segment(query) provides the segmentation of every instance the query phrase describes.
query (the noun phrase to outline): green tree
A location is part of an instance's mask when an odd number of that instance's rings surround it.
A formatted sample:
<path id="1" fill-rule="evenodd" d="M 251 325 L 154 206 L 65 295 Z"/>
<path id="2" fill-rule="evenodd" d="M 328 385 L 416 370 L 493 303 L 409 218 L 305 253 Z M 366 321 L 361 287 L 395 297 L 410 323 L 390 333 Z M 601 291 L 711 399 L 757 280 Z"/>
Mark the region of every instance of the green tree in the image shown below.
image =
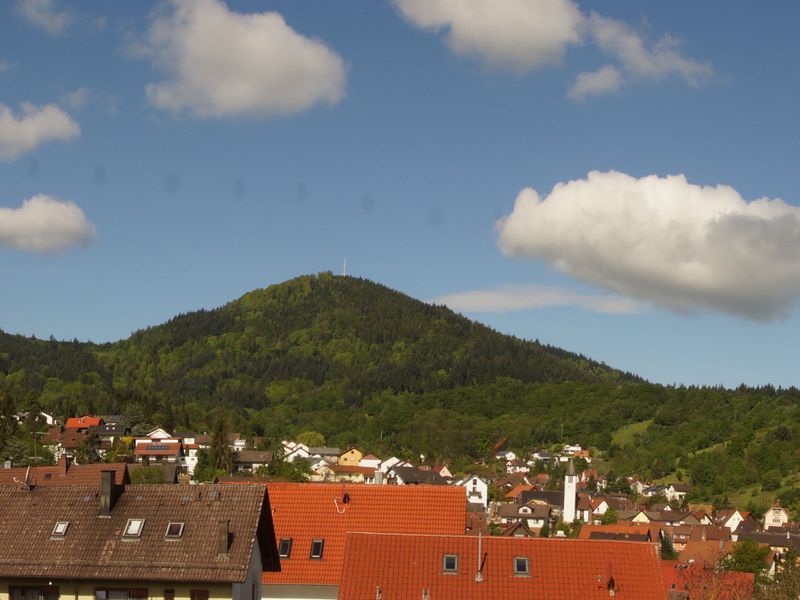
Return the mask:
<path id="1" fill-rule="evenodd" d="M 613 507 L 609 507 L 606 511 L 601 517 L 600 522 L 603 525 L 609 525 L 616 524 L 619 518 L 617 511 Z"/>
<path id="2" fill-rule="evenodd" d="M 767 546 L 762 546 L 752 539 L 746 539 L 736 544 L 731 552 L 722 560 L 722 565 L 725 570 L 742 572 L 755 573 L 757 581 L 766 567 L 766 560 L 770 553 L 770 548 Z"/>
<path id="3" fill-rule="evenodd" d="M 660 543 L 661 555 L 662 560 L 675 560 L 678 558 L 678 554 L 675 550 L 672 542 L 665 533 L 662 538 Z"/>
<path id="4" fill-rule="evenodd" d="M 296 436 L 296 441 L 310 447 L 318 448 L 319 447 L 324 447 L 326 442 L 324 435 L 315 431 L 304 431 Z"/>
<path id="5" fill-rule="evenodd" d="M 212 441 L 210 449 L 210 462 L 214 469 L 220 470 L 229 475 L 233 469 L 233 457 L 228 438 L 229 431 L 227 421 L 224 416 L 220 415 L 215 420 L 212 432 Z"/>

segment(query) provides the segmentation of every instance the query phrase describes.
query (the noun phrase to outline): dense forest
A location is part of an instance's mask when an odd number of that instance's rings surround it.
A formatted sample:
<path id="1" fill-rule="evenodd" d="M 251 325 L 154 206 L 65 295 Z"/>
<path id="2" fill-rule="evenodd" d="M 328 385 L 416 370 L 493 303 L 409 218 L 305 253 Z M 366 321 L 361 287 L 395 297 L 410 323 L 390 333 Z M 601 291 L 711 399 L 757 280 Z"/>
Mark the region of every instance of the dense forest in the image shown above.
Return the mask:
<path id="1" fill-rule="evenodd" d="M 330 445 L 356 445 L 376 453 L 451 459 L 461 468 L 490 457 L 493 443 L 507 435 L 511 448 L 528 449 L 570 441 L 594 447 L 609 469 L 650 479 L 685 478 L 694 482 L 696 498 L 719 499 L 747 493 L 756 504 L 772 494 L 794 504 L 800 501 L 795 485 L 800 447 L 800 393 L 797 389 L 673 387 L 655 385 L 584 357 L 553 347 L 504 335 L 442 307 L 423 303 L 373 282 L 326 273 L 299 278 L 250 293 L 220 308 L 181 315 L 162 325 L 138 331 L 123 341 L 101 345 L 74 341 L 40 340 L 0 332 L 0 408 L 4 414 L 41 409 L 62 418 L 78 414 L 120 414 L 144 428 L 150 424 L 185 430 L 210 431 L 214 420 L 222 414 L 235 430 L 276 440 L 310 430 L 322 433 Z"/>

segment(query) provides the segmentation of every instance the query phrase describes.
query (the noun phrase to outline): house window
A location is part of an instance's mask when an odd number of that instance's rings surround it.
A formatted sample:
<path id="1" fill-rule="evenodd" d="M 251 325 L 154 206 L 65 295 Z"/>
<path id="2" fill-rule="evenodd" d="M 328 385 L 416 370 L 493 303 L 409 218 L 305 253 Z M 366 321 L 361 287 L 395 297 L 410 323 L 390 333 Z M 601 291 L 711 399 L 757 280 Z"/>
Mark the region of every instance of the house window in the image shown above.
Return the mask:
<path id="1" fill-rule="evenodd" d="M 281 538 L 279 546 L 279 557 L 284 558 L 289 558 L 291 553 L 292 543 L 292 538 Z"/>
<path id="2" fill-rule="evenodd" d="M 57 538 L 61 538 L 65 537 L 69 524 L 69 522 L 63 521 L 58 521 L 55 525 L 50 537 Z"/>
<path id="3" fill-rule="evenodd" d="M 59 588 L 55 586 L 10 586 L 9 593 L 10 600 L 58 600 L 59 596 Z"/>
<path id="4" fill-rule="evenodd" d="M 324 543 L 324 539 L 312 539 L 310 558 L 315 559 L 321 559 L 323 554 Z"/>
<path id="5" fill-rule="evenodd" d="M 458 569 L 458 555 L 444 555 L 443 560 L 443 572 L 448 573 L 457 573 Z"/>
<path id="6" fill-rule="evenodd" d="M 165 538 L 170 539 L 177 539 L 181 538 L 184 528 L 184 522 L 169 522 L 165 534 Z"/>
<path id="7" fill-rule="evenodd" d="M 175 590 L 173 589 L 165 589 L 164 592 L 164 600 L 174 600 L 175 598 Z"/>
<path id="8" fill-rule="evenodd" d="M 95 591 L 95 600 L 147 600 L 148 596 L 148 588 L 97 588 Z"/>
<path id="9" fill-rule="evenodd" d="M 514 557 L 514 574 L 516 575 L 525 576 L 529 575 L 529 561 L 527 557 Z"/>
<path id="10" fill-rule="evenodd" d="M 142 532 L 145 521 L 144 519 L 128 519 L 123 535 L 123 537 L 130 538 L 136 538 L 140 537 Z"/>
<path id="11" fill-rule="evenodd" d="M 190 600 L 208 600 L 209 596 L 209 590 L 190 590 Z"/>

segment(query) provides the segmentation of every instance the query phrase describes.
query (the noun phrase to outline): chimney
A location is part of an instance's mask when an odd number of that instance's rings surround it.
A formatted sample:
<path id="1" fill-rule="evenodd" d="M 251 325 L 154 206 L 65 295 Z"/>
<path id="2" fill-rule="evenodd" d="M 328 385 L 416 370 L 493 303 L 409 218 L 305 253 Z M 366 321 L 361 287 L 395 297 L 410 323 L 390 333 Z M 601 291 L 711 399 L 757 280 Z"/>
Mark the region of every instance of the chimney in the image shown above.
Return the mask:
<path id="1" fill-rule="evenodd" d="M 115 472 L 111 470 L 103 470 L 101 473 L 101 494 L 100 517 L 110 517 L 114 505 L 119 496 L 119 491 L 114 480 Z"/>
<path id="2" fill-rule="evenodd" d="M 228 554 L 229 536 L 229 520 L 222 520 L 218 522 L 217 538 L 218 536 L 218 556 L 220 557 L 227 558 Z"/>
<path id="3" fill-rule="evenodd" d="M 58 467 L 59 467 L 58 471 L 59 477 L 64 478 L 66 477 L 69 465 L 69 460 L 66 453 L 61 455 L 58 462 Z"/>
<path id="4" fill-rule="evenodd" d="M 374 483 L 378 485 L 382 485 L 384 483 L 383 476 L 383 472 L 378 469 L 376 469 L 374 475 Z"/>

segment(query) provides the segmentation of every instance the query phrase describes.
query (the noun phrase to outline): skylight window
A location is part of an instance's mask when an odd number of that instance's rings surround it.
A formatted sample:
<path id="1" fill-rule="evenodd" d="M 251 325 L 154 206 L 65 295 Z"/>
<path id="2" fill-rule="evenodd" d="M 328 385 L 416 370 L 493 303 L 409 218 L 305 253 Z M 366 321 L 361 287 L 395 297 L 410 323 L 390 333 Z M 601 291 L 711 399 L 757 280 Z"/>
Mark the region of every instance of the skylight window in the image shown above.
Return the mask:
<path id="1" fill-rule="evenodd" d="M 123 535 L 123 537 L 134 538 L 140 537 L 142 532 L 145 521 L 144 519 L 128 519 Z"/>
<path id="2" fill-rule="evenodd" d="M 170 539 L 178 539 L 182 537 L 184 526 L 184 522 L 169 522 L 165 534 L 165 538 Z"/>
<path id="3" fill-rule="evenodd" d="M 527 557 L 514 557 L 514 575 L 529 575 L 529 561 Z"/>
<path id="4" fill-rule="evenodd" d="M 69 522 L 63 521 L 58 521 L 55 525 L 53 530 L 50 536 L 56 538 L 61 538 L 65 537 L 69 524 Z"/>
<path id="5" fill-rule="evenodd" d="M 443 560 L 443 572 L 448 573 L 458 573 L 458 555 L 444 555 Z"/>
<path id="6" fill-rule="evenodd" d="M 321 559 L 323 555 L 324 543 L 324 539 L 312 539 L 310 558 L 313 559 Z"/>
<path id="7" fill-rule="evenodd" d="M 289 558 L 291 553 L 292 544 L 293 540 L 289 537 L 290 538 L 281 538 L 279 546 L 279 557 L 284 558 Z"/>

